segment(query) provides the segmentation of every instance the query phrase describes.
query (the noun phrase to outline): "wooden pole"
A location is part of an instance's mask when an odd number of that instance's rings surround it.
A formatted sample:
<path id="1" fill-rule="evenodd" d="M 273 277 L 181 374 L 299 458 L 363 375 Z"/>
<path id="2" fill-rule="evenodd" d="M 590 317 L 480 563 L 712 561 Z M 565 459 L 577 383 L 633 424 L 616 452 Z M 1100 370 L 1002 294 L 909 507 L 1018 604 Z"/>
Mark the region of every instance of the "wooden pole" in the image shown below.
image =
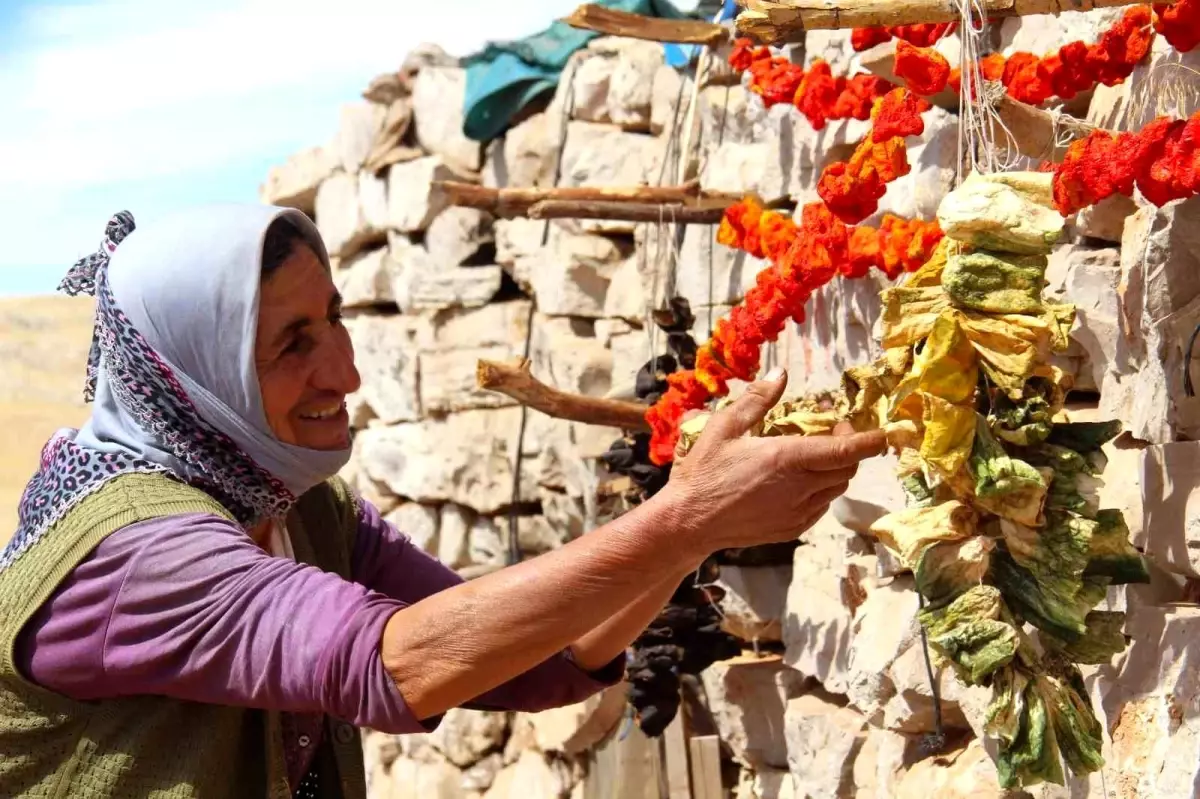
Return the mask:
<path id="1" fill-rule="evenodd" d="M 725 41 L 729 31 L 721 25 L 700 20 L 671 20 L 645 16 L 593 4 L 584 4 L 563 20 L 570 26 L 610 35 L 661 42 L 715 46 Z"/>
<path id="2" fill-rule="evenodd" d="M 499 216 L 524 215 L 533 204 L 546 200 L 632 202 L 688 204 L 697 201 L 702 195 L 699 182 L 694 180 L 674 186 L 587 187 L 583 186 L 544 188 L 533 187 L 491 188 L 469 183 L 453 181 L 434 181 L 433 189 L 446 198 L 449 204 L 481 209 Z"/>
<path id="3" fill-rule="evenodd" d="M 721 776 L 720 757 L 720 740 L 717 735 L 693 736 L 689 741 L 691 753 L 693 793 L 694 799 L 723 799 L 724 793 Z"/>
<path id="4" fill-rule="evenodd" d="M 959 6 L 951 0 L 835 0 L 828 2 L 821 0 L 738 0 L 743 7 L 736 22 L 739 33 L 769 44 L 780 44 L 803 41 L 806 31 L 818 29 L 839 29 L 957 21 L 960 17 Z M 982 9 L 988 18 L 1049 14 L 1133 5 L 1137 0 L 981 0 Z"/>
<path id="5" fill-rule="evenodd" d="M 1086 137 L 1098 129 L 1094 126 L 1063 113 L 1055 114 L 1015 100 L 1007 94 L 1003 85 L 998 82 L 986 82 L 983 94 L 984 101 L 994 108 L 1004 129 L 995 129 L 993 139 L 998 146 L 1003 146 L 1011 138 L 1011 142 L 1021 154 L 1028 157 L 1057 163 L 1062 161 L 1070 144 L 1079 139 Z"/>
<path id="6" fill-rule="evenodd" d="M 598 201 L 554 200 L 542 200 L 529 208 L 528 215 L 530 219 L 560 219 L 564 218 L 610 220 L 638 222 L 663 222 L 681 224 L 715 224 L 721 221 L 727 204 L 723 203 L 709 207 L 699 207 L 654 203 Z"/>
<path id="7" fill-rule="evenodd" d="M 476 376 L 478 387 L 506 395 L 529 407 L 555 418 L 636 431 L 648 431 L 649 427 L 644 418 L 647 407 L 637 403 L 584 396 L 560 391 L 543 384 L 531 375 L 528 360 L 518 359 L 507 363 L 478 360 Z"/>

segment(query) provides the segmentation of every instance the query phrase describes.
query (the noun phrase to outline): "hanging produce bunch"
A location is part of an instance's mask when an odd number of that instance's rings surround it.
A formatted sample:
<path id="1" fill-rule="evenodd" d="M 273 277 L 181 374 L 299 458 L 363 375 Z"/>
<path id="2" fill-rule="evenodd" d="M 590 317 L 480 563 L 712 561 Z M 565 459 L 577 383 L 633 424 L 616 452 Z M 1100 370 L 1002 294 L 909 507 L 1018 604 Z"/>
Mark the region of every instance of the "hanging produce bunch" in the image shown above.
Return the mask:
<path id="1" fill-rule="evenodd" d="M 919 617 L 933 649 L 952 665 L 963 683 L 992 687 L 986 730 L 998 741 L 998 770 L 1004 788 L 1064 781 L 1063 762 L 1076 775 L 1101 767 L 1102 729 L 1091 707 L 1078 665 L 1106 663 L 1125 647 L 1124 614 L 1094 610 L 1113 584 L 1149 581 L 1146 569 L 1119 511 L 1099 508 L 1097 492 L 1106 460 L 1100 447 L 1119 433 L 1120 423 L 1071 423 L 1062 409 L 1070 379 L 1047 361 L 1051 352 L 1065 350 L 1075 308 L 1046 301 L 1042 294 L 1048 253 L 1063 231 L 1064 219 L 1054 208 L 1048 173 L 972 175 L 944 200 L 937 215 L 947 238 L 932 259 L 901 286 L 884 291 L 883 357 L 873 365 L 846 372 L 848 415 L 859 426 L 884 425 L 897 449 L 908 507 L 877 520 L 871 531 L 911 569 L 926 606 Z"/>
<path id="2" fill-rule="evenodd" d="M 650 737 L 661 735 L 678 711 L 680 700 L 680 680 L 683 675 L 698 674 L 713 663 L 741 653 L 741 641 L 721 629 L 721 616 L 718 606 L 724 591 L 712 584 L 718 575 L 718 558 L 710 558 L 701 566 L 699 574 L 687 577 L 676 589 L 667 605 L 641 635 L 633 642 L 627 666 L 628 699 L 640 729 Z M 667 390 L 667 377 L 681 367 L 694 367 L 697 348 L 690 331 L 695 321 L 686 298 L 676 297 L 669 301 L 666 308 L 653 314 L 656 325 L 666 334 L 669 353 L 653 357 L 638 373 L 635 390 L 639 399 L 651 405 Z M 660 466 L 649 458 L 650 434 L 636 433 L 616 440 L 602 458 L 610 472 L 630 477 L 636 488 L 631 498 L 635 502 L 645 501 L 666 485 L 671 469 L 670 462 Z"/>

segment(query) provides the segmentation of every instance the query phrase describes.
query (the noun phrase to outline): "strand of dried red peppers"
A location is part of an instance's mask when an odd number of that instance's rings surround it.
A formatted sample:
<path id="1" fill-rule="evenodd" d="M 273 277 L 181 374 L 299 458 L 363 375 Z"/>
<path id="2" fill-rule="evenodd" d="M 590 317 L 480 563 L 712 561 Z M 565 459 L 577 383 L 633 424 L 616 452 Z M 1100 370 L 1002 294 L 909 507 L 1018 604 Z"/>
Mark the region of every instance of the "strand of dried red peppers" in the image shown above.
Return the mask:
<path id="1" fill-rule="evenodd" d="M 889 27 L 877 26 L 852 29 L 851 46 L 857 52 L 862 52 L 894 38 L 919 47 L 929 47 L 956 29 L 957 23 L 949 22 L 945 23 L 922 23 Z"/>
<path id="2" fill-rule="evenodd" d="M 749 39 L 738 39 L 728 61 L 734 69 L 750 74 L 748 89 L 761 97 L 765 107 L 783 103 L 794 105 L 817 130 L 823 129 L 827 121 L 851 118 L 869 120 L 874 101 L 893 87 L 887 80 L 863 72 L 851 77 L 833 77 L 829 63 L 816 59 L 808 70 L 772 53 L 768 47 L 754 47 Z"/>
<path id="3" fill-rule="evenodd" d="M 1061 214 L 1067 216 L 1116 194 L 1131 195 L 1135 186 L 1147 200 L 1157 206 L 1200 194 L 1200 111 L 1186 120 L 1157 118 L 1139 132 L 1112 133 L 1100 130 L 1070 145 L 1062 163 L 1056 167 L 1053 185 L 1055 203 Z"/>

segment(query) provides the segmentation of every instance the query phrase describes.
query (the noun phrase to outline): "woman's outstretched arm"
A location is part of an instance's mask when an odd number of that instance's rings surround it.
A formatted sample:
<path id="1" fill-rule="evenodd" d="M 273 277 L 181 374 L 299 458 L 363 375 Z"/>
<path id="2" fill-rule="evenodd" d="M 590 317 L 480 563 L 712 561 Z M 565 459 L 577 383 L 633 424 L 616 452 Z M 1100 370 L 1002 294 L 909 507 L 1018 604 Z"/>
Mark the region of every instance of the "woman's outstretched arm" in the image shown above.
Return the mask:
<path id="1" fill-rule="evenodd" d="M 657 610 L 647 592 L 690 573 L 713 550 L 791 539 L 815 522 L 845 489 L 860 460 L 884 451 L 883 433 L 814 438 L 747 438 L 742 436 L 778 401 L 785 385 L 783 379 L 752 384 L 746 395 L 714 416 L 688 459 L 677 466 L 667 487 L 648 502 L 601 528 L 545 555 L 429 596 L 393 614 L 384 629 L 381 651 L 384 666 L 417 719 L 431 718 L 482 694 L 570 647 L 577 658 L 591 665 L 604 662 L 636 636 Z"/>

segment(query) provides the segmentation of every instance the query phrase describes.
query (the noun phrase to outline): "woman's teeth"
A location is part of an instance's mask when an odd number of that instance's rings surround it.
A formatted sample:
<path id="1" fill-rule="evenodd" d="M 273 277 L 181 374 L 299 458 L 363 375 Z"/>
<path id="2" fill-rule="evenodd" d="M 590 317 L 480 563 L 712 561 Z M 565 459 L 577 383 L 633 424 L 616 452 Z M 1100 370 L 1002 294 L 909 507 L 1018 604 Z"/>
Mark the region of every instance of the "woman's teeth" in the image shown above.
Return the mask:
<path id="1" fill-rule="evenodd" d="M 330 418 L 337 415 L 341 410 L 342 406 L 340 404 L 329 408 L 307 413 L 301 414 L 301 418 L 313 420 L 321 420 Z"/>

